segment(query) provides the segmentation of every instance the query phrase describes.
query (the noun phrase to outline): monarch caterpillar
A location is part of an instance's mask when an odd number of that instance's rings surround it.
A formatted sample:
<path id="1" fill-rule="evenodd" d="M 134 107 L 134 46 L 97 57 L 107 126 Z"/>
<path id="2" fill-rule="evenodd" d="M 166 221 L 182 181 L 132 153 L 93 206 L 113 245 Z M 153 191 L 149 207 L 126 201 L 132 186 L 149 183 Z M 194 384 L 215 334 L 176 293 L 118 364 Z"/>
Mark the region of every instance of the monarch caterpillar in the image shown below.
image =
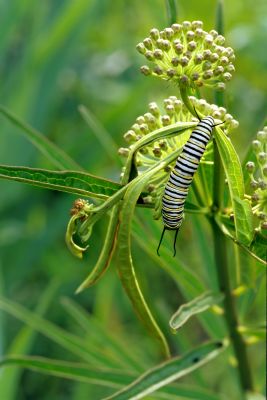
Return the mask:
<path id="1" fill-rule="evenodd" d="M 184 205 L 194 174 L 197 169 L 201 158 L 211 137 L 211 134 L 214 126 L 214 117 L 208 116 L 202 119 L 191 134 L 176 162 L 175 166 L 171 173 L 165 188 L 162 200 L 162 217 L 164 226 L 157 250 L 157 254 L 159 255 L 159 249 L 166 229 L 167 230 L 175 230 L 174 245 L 173 243 L 174 251 L 173 257 L 176 253 L 176 241 L 179 229 L 182 223 L 184 215 Z"/>

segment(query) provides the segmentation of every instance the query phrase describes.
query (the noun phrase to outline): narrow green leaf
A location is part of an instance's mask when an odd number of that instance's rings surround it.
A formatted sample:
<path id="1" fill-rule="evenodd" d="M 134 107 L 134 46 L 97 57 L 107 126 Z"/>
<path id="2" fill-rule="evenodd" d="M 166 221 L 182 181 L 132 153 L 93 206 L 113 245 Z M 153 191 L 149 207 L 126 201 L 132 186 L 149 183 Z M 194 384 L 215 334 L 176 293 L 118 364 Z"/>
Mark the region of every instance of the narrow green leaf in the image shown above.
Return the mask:
<path id="1" fill-rule="evenodd" d="M 143 367 L 141 360 L 135 357 L 135 353 L 116 337 L 111 331 L 107 331 L 101 324 L 93 314 L 88 314 L 80 305 L 76 303 L 72 300 L 68 298 L 64 298 L 62 301 L 62 304 L 68 314 L 69 314 L 74 318 L 76 323 L 82 327 L 89 336 L 91 342 L 93 340 L 97 343 L 108 348 L 108 352 L 113 354 L 118 360 L 118 364 L 122 365 L 127 368 L 133 370 L 140 371 Z"/>
<path id="2" fill-rule="evenodd" d="M 172 124 L 162 128 L 156 130 L 142 137 L 142 138 L 132 145 L 131 149 L 126 162 L 124 176 L 125 183 L 129 181 L 130 175 L 132 168 L 133 162 L 136 152 L 145 146 L 163 138 L 169 138 L 175 136 L 181 135 L 181 149 L 189 136 L 188 130 L 196 126 L 196 123 L 188 122 L 180 122 L 178 123 Z"/>
<path id="3" fill-rule="evenodd" d="M 160 388 L 192 372 L 216 357 L 225 349 L 226 345 L 221 342 L 210 342 L 199 347 L 189 352 L 181 357 L 172 358 L 170 361 L 161 364 L 142 375 L 128 386 L 111 396 L 105 398 L 105 400 L 138 400 L 154 392 Z"/>
<path id="4" fill-rule="evenodd" d="M 0 366 L 15 366 L 29 369 L 37 372 L 72 380 L 76 381 L 89 383 L 92 385 L 98 385 L 113 388 L 118 388 L 129 384 L 134 378 L 133 374 L 124 370 L 104 369 L 97 369 L 89 367 L 87 364 L 61 361 L 35 356 L 11 356 L 0 360 Z M 195 387 L 191 385 L 189 387 L 185 385 L 168 385 L 168 387 L 162 388 L 153 397 L 166 400 L 177 400 L 177 396 L 184 398 L 182 399 L 207 400 L 220 400 L 221 397 L 211 393 L 204 389 Z"/>
<path id="5" fill-rule="evenodd" d="M 6 299 L 1 296 L 0 299 L 0 309 L 12 315 L 29 326 L 33 329 L 47 337 L 56 343 L 85 361 L 94 363 L 94 364 L 99 366 L 103 365 L 112 367 L 116 365 L 107 354 L 103 354 L 101 348 L 97 349 L 92 346 L 85 340 L 65 331 L 54 324 L 46 320 L 34 313 L 26 309 L 22 306 L 16 303 Z"/>
<path id="6" fill-rule="evenodd" d="M 54 171 L 24 167 L 0 165 L 0 178 L 17 181 L 48 189 L 61 191 L 96 198 L 104 199 L 116 193 L 122 186 L 118 183 L 83 172 L 73 171 Z"/>
<path id="7" fill-rule="evenodd" d="M 125 195 L 120 216 L 120 223 L 118 235 L 118 251 L 117 255 L 118 259 L 117 266 L 120 279 L 127 294 L 133 306 L 134 310 L 152 336 L 158 340 L 164 350 L 165 354 L 169 356 L 169 349 L 165 338 L 152 315 L 144 298 L 137 279 L 134 268 L 131 255 L 131 222 L 133 218 L 136 203 L 141 192 L 144 187 L 155 173 L 155 172 L 164 166 L 160 165 L 158 167 L 149 172 L 145 173 L 133 181 L 130 185 Z"/>
<path id="8" fill-rule="evenodd" d="M 91 131 L 95 136 L 103 148 L 105 152 L 107 157 L 112 161 L 120 165 L 121 163 L 117 153 L 118 148 L 117 145 L 110 134 L 106 130 L 97 119 L 93 113 L 86 107 L 83 105 L 79 105 L 78 109 L 86 123 L 87 123 Z"/>
<path id="9" fill-rule="evenodd" d="M 177 22 L 177 7 L 176 0 L 166 0 L 166 4 L 168 17 L 168 24 L 171 25 Z"/>
<path id="10" fill-rule="evenodd" d="M 216 141 L 227 179 L 234 212 L 236 235 L 238 241 L 247 246 L 251 243 L 253 235 L 252 222 L 252 211 L 246 199 L 244 199 L 244 187 L 243 176 L 240 162 L 237 154 L 230 140 L 225 135 L 221 129 L 217 127 L 215 130 L 215 137 Z"/>
<path id="11" fill-rule="evenodd" d="M 0 113 L 6 117 L 11 122 L 15 125 L 21 129 L 25 137 L 43 154 L 57 167 L 62 170 L 66 169 L 75 170 L 81 170 L 82 168 L 63 151 L 59 148 L 45 136 L 39 132 L 23 121 L 5 107 L 0 105 Z"/>
<path id="12" fill-rule="evenodd" d="M 203 312 L 207 310 L 214 305 L 223 300 L 223 294 L 219 293 L 211 292 L 210 291 L 204 293 L 200 296 L 197 297 L 188 303 L 181 305 L 178 310 L 171 318 L 169 323 L 171 328 L 175 330 L 179 329 L 182 326 L 186 323 L 188 319 L 197 314 Z"/>
<path id="13" fill-rule="evenodd" d="M 77 294 L 81 292 L 85 289 L 88 288 L 97 282 L 101 278 L 108 268 L 116 245 L 117 239 L 117 232 L 119 220 L 119 213 L 120 209 L 119 205 L 114 205 L 110 218 L 105 239 L 103 244 L 102 249 L 96 264 L 84 281 L 80 285 L 75 292 Z"/>
<path id="14" fill-rule="evenodd" d="M 16 400 L 18 383 L 21 375 L 21 371 L 16 368 L 8 369 L 3 367 L 1 370 L 0 376 L 1 398 L 11 400 Z M 23 326 L 15 337 L 12 341 L 8 349 L 8 355 L 16 354 L 23 355 L 27 354 L 31 347 L 37 333 L 34 330 L 27 326 Z M 49 306 L 53 300 L 56 292 L 59 286 L 59 280 L 53 280 L 47 287 L 41 296 L 38 303 L 36 307 L 36 311 L 39 315 L 43 315 L 47 310 Z"/>
<path id="15" fill-rule="evenodd" d="M 133 379 L 134 375 L 125 371 L 108 369 L 96 369 L 91 367 L 87 364 L 62 361 L 63 360 L 54 360 L 47 358 L 35 356 L 10 356 L 0 360 L 0 366 L 10 366 L 14 365 L 51 375 L 85 382 L 98 385 L 117 388 L 129 383 Z"/>

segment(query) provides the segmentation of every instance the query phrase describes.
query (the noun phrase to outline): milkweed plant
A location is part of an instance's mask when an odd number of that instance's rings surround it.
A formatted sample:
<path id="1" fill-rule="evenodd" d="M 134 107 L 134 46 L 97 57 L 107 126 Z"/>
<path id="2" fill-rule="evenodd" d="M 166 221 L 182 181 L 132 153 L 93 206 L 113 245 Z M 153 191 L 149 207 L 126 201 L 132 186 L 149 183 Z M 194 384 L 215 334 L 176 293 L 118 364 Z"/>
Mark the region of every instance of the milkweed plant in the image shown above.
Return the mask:
<path id="1" fill-rule="evenodd" d="M 140 322 L 159 347 L 164 362 L 139 374 L 128 377 L 108 399 L 140 399 L 150 395 L 160 393 L 167 398 L 179 398 L 179 384 L 171 383 L 183 376 L 188 375 L 206 363 L 214 363 L 213 359 L 222 357 L 221 353 L 228 353 L 223 370 L 227 370 L 229 361 L 234 370 L 240 398 L 259 399 L 261 388 L 255 387 L 248 346 L 262 341 L 262 326 L 246 326 L 246 318 L 238 315 L 238 302 L 253 300 L 257 294 L 248 282 L 243 281 L 242 269 L 247 266 L 239 260 L 250 259 L 258 279 L 263 278 L 266 264 L 267 224 L 267 126 L 262 127 L 253 140 L 249 157 L 242 166 L 232 140 L 239 123 L 225 106 L 225 92 L 228 82 L 235 77 L 235 52 L 228 45 L 224 36 L 215 30 L 206 31 L 201 21 L 183 21 L 162 29 L 152 28 L 147 36 L 135 47 L 145 62 L 141 69 L 144 79 L 159 79 L 167 81 L 174 94 L 161 101 L 155 99 L 149 103 L 143 113 L 129 123 L 129 128 L 124 134 L 125 145 L 117 150 L 123 162 L 119 183 L 92 175 L 82 170 L 72 159 L 32 128 L 22 122 L 8 110 L 1 106 L 1 113 L 15 124 L 23 128 L 32 142 L 52 160 L 59 170 L 55 171 L 0 165 L 0 177 L 54 190 L 69 192 L 78 196 L 72 207 L 66 233 L 66 243 L 72 254 L 81 259 L 85 251 L 90 253 L 90 241 L 94 231 L 94 223 L 109 215 L 109 222 L 102 248 L 95 266 L 90 265 L 89 273 L 77 290 L 77 294 L 98 283 L 108 269 L 112 259 L 116 253 L 115 263 L 120 281 Z M 178 241 L 184 242 L 185 226 L 191 218 L 205 218 L 211 229 L 213 240 L 209 245 L 214 247 L 214 278 L 208 288 L 194 286 L 194 275 L 183 270 L 179 253 L 173 258 L 168 239 L 163 244 L 162 254 L 158 258 L 156 251 L 159 234 L 163 226 L 161 215 L 163 191 L 176 161 L 191 133 L 198 124 L 198 117 L 213 116 L 216 126 L 193 179 L 185 205 L 185 219 L 178 236 Z M 177 282 L 183 302 L 175 313 L 169 316 L 169 335 L 152 312 L 144 295 L 135 268 L 131 244 L 136 225 L 140 236 L 140 219 L 134 211 L 146 208 L 152 225 L 157 230 L 149 233 L 155 246 L 151 256 L 154 263 L 160 262 Z M 201 343 L 178 357 L 173 355 L 169 338 L 171 333 L 176 334 L 172 340 L 179 336 L 181 328 L 195 315 L 211 337 L 209 342 Z M 233 398 L 225 386 L 223 393 L 193 398 L 221 399 L 225 396 Z M 234 256 L 228 257 L 230 242 L 234 251 Z M 224 326 L 218 335 L 218 324 Z M 173 387 L 174 397 L 167 391 Z M 186 285 L 191 287 L 190 292 L 185 290 Z M 231 278 L 233 269 L 237 277 Z M 8 357 L 2 363 L 11 362 Z M 190 269 L 190 256 L 187 263 Z"/>

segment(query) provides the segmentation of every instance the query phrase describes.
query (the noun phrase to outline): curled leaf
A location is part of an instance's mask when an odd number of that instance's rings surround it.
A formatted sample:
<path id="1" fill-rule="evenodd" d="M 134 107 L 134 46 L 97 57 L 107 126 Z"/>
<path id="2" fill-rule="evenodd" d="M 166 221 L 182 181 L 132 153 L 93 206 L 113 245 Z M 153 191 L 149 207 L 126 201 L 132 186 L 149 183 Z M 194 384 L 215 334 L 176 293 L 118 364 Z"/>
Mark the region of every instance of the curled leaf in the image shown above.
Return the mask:
<path id="1" fill-rule="evenodd" d="M 224 297 L 222 293 L 219 293 L 208 291 L 197 297 L 190 302 L 183 305 L 179 307 L 178 311 L 172 316 L 169 323 L 171 328 L 175 330 L 179 329 L 181 326 L 185 324 L 188 319 L 197 314 L 203 312 L 207 310 L 211 307 L 222 301 Z"/>

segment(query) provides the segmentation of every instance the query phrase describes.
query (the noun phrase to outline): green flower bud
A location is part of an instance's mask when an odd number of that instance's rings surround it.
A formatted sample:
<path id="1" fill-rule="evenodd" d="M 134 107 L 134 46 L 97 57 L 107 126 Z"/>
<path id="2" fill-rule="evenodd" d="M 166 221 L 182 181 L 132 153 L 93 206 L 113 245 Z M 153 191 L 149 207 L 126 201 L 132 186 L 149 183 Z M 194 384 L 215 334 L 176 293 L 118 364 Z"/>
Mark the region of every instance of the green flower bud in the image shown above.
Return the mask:
<path id="1" fill-rule="evenodd" d="M 219 45 L 223 45 L 225 43 L 225 39 L 222 35 L 218 35 L 215 39 L 215 43 Z"/>
<path id="2" fill-rule="evenodd" d="M 223 80 L 226 82 L 230 80 L 231 80 L 232 76 L 229 72 L 227 72 L 223 74 Z"/>
<path id="3" fill-rule="evenodd" d="M 225 89 L 225 84 L 223 82 L 219 82 L 218 84 L 217 82 L 216 89 L 219 91 L 224 91 Z"/>
<path id="4" fill-rule="evenodd" d="M 253 179 L 250 183 L 250 187 L 253 189 L 257 189 L 259 186 L 258 182 L 257 181 Z"/>
<path id="5" fill-rule="evenodd" d="M 198 73 L 193 73 L 191 76 L 192 81 L 196 81 L 199 80 L 200 76 L 200 74 Z"/>
<path id="6" fill-rule="evenodd" d="M 163 115 L 161 118 L 162 125 L 165 126 L 170 125 L 171 121 L 169 115 Z"/>
<path id="7" fill-rule="evenodd" d="M 166 40 L 163 40 L 162 44 L 163 48 L 162 49 L 166 51 L 169 51 L 171 47 L 171 44 L 169 40 L 165 39 Z"/>
<path id="8" fill-rule="evenodd" d="M 171 28 L 166 28 L 164 29 L 165 35 L 165 37 L 169 39 L 171 39 L 174 35 L 174 30 Z"/>
<path id="9" fill-rule="evenodd" d="M 178 57 L 173 57 L 171 61 L 171 63 L 174 67 L 178 66 L 179 62 L 180 61 Z"/>
<path id="10" fill-rule="evenodd" d="M 265 181 L 261 180 L 260 180 L 258 185 L 261 190 L 265 190 L 267 187 L 267 183 Z"/>
<path id="11" fill-rule="evenodd" d="M 145 65 L 144 65 L 140 67 L 140 71 L 146 76 L 151 75 L 152 72 L 151 71 L 149 67 Z"/>
<path id="12" fill-rule="evenodd" d="M 266 178 L 267 176 L 267 165 L 266 163 L 263 167 L 263 174 Z"/>
<path id="13" fill-rule="evenodd" d="M 200 38 L 204 37 L 205 32 L 204 31 L 203 29 L 199 28 L 198 27 L 195 31 L 196 36 Z"/>
<path id="14" fill-rule="evenodd" d="M 254 162 L 249 161 L 248 163 L 247 161 L 246 168 L 249 173 L 253 173 L 254 169 L 255 171 L 255 166 Z"/>
<path id="15" fill-rule="evenodd" d="M 182 54 L 184 50 L 184 46 L 180 43 L 176 43 L 178 44 L 175 44 L 174 48 L 176 53 L 179 55 L 180 55 Z"/>
<path id="16" fill-rule="evenodd" d="M 173 28 L 174 33 L 178 33 L 181 32 L 182 28 L 182 25 L 180 24 L 175 24 L 171 25 L 172 30 Z"/>
<path id="17" fill-rule="evenodd" d="M 153 53 L 155 58 L 155 59 L 159 60 L 163 59 L 164 55 L 161 49 L 155 49 Z"/>
<path id="18" fill-rule="evenodd" d="M 160 113 L 158 106 L 156 102 L 152 102 L 150 103 L 149 104 L 149 109 L 152 115 L 155 115 L 153 116 L 157 117 L 161 114 Z"/>
<path id="19" fill-rule="evenodd" d="M 161 148 L 157 146 L 155 146 L 153 150 L 153 152 L 154 156 L 159 157 L 161 157 L 162 153 Z"/>
<path id="20" fill-rule="evenodd" d="M 204 39 L 204 41 L 207 46 L 211 46 L 213 42 L 213 38 L 212 35 L 208 34 L 207 33 Z"/>
<path id="21" fill-rule="evenodd" d="M 213 63 L 217 62 L 219 58 L 219 55 L 216 53 L 212 53 L 210 57 L 210 61 Z"/>
<path id="22" fill-rule="evenodd" d="M 162 150 L 166 151 L 168 149 L 168 145 L 166 140 L 163 140 L 159 141 L 159 146 Z"/>
<path id="23" fill-rule="evenodd" d="M 141 54 L 145 54 L 146 50 L 146 49 L 143 43 L 138 43 L 136 46 L 137 51 Z"/>
<path id="24" fill-rule="evenodd" d="M 203 55 L 199 53 L 195 55 L 194 60 L 195 64 L 201 64 L 203 60 Z"/>
<path id="25" fill-rule="evenodd" d="M 188 65 L 189 61 L 188 57 L 184 56 L 182 58 L 181 56 L 180 63 L 183 67 L 184 67 Z"/>
<path id="26" fill-rule="evenodd" d="M 149 61 L 153 61 L 154 59 L 154 55 L 152 51 L 146 51 L 145 56 Z"/>
<path id="27" fill-rule="evenodd" d="M 262 143 L 266 143 L 267 141 L 267 130 L 262 130 L 258 132 L 257 135 L 257 139 Z"/>
<path id="28" fill-rule="evenodd" d="M 136 133 L 132 130 L 127 131 L 124 135 L 124 138 L 126 142 L 130 143 L 135 142 L 137 138 L 136 137 Z"/>
<path id="29" fill-rule="evenodd" d="M 136 120 L 136 121 L 139 125 L 139 129 L 140 129 L 140 125 L 144 124 L 145 123 L 145 119 L 144 116 L 139 116 Z"/>
<path id="30" fill-rule="evenodd" d="M 267 228 L 267 221 L 264 221 L 261 225 L 261 229 L 266 230 Z"/>
<path id="31" fill-rule="evenodd" d="M 193 30 L 200 29 L 202 29 L 203 25 L 203 22 L 198 20 L 197 21 L 193 21 L 191 25 Z"/>
<path id="32" fill-rule="evenodd" d="M 258 153 L 258 159 L 260 163 L 260 164 L 264 165 L 267 160 L 267 153 L 263 152 L 259 152 L 261 153 Z"/>
<path id="33" fill-rule="evenodd" d="M 191 40 L 188 44 L 188 50 L 191 51 L 195 50 L 197 46 L 196 42 L 192 40 L 192 42 Z"/>
<path id="34" fill-rule="evenodd" d="M 143 198 L 144 204 L 152 204 L 153 203 L 153 199 L 152 196 L 147 196 Z"/>
<path id="35" fill-rule="evenodd" d="M 220 59 L 220 61 L 219 61 L 221 65 L 225 66 L 225 65 L 229 64 L 229 60 L 228 57 L 224 56 L 223 55 Z"/>
<path id="36" fill-rule="evenodd" d="M 148 125 L 145 123 L 144 123 L 140 125 L 140 130 L 143 134 L 147 134 L 149 131 Z"/>
<path id="37" fill-rule="evenodd" d="M 253 140 L 252 142 L 252 146 L 255 153 L 261 152 L 260 151 L 262 147 L 261 142 L 258 140 Z"/>
<path id="38" fill-rule="evenodd" d="M 160 76 L 161 75 L 163 75 L 163 69 L 157 65 L 156 65 L 153 71 L 154 73 Z"/>
<path id="39" fill-rule="evenodd" d="M 188 41 L 192 41 L 193 38 L 194 40 L 195 34 L 194 32 L 190 30 L 190 32 L 189 30 L 186 34 L 186 37 Z"/>
<path id="40" fill-rule="evenodd" d="M 212 30 L 208 33 L 211 35 L 212 35 L 214 39 L 218 37 L 218 32 L 216 30 Z"/>
<path id="41" fill-rule="evenodd" d="M 128 157 L 130 151 L 129 148 L 119 148 L 118 153 L 119 155 L 124 157 Z"/>
<path id="42" fill-rule="evenodd" d="M 205 71 L 210 69 L 212 65 L 211 62 L 207 61 L 205 61 L 202 65 L 202 70 Z"/>
<path id="43" fill-rule="evenodd" d="M 264 212 L 260 212 L 259 214 L 258 212 L 258 217 L 259 219 L 264 221 L 267 220 L 267 216 Z"/>
<path id="44" fill-rule="evenodd" d="M 170 104 L 171 105 L 167 105 L 166 107 L 166 111 L 169 116 L 173 116 L 174 114 L 174 106 Z"/>
<path id="45" fill-rule="evenodd" d="M 225 67 L 226 71 L 232 73 L 230 72 L 235 72 L 235 68 L 233 64 L 230 63 L 230 64 Z"/>
<path id="46" fill-rule="evenodd" d="M 210 49 L 207 49 L 203 51 L 203 59 L 206 60 L 210 60 L 212 53 Z"/>
<path id="47" fill-rule="evenodd" d="M 152 28 L 150 31 L 150 35 L 153 40 L 156 40 L 160 37 L 159 30 L 155 28 Z"/>
<path id="48" fill-rule="evenodd" d="M 213 71 L 212 70 L 208 70 L 204 72 L 202 76 L 204 77 L 202 78 L 206 80 L 212 78 L 213 74 Z"/>
<path id="49" fill-rule="evenodd" d="M 188 21 L 183 21 L 182 23 L 182 27 L 184 31 L 187 31 L 191 29 L 191 23 Z"/>
<path id="50" fill-rule="evenodd" d="M 224 71 L 224 68 L 223 67 L 219 65 L 219 66 L 216 67 L 213 72 L 214 72 L 214 75 L 217 76 L 221 75 Z"/>
<path id="51" fill-rule="evenodd" d="M 171 68 L 166 71 L 168 77 L 173 78 L 176 74 L 176 70 Z"/>
<path id="52" fill-rule="evenodd" d="M 143 43 L 146 48 L 146 49 L 151 50 L 152 50 L 153 46 L 153 44 L 151 38 L 145 38 L 143 41 Z"/>

